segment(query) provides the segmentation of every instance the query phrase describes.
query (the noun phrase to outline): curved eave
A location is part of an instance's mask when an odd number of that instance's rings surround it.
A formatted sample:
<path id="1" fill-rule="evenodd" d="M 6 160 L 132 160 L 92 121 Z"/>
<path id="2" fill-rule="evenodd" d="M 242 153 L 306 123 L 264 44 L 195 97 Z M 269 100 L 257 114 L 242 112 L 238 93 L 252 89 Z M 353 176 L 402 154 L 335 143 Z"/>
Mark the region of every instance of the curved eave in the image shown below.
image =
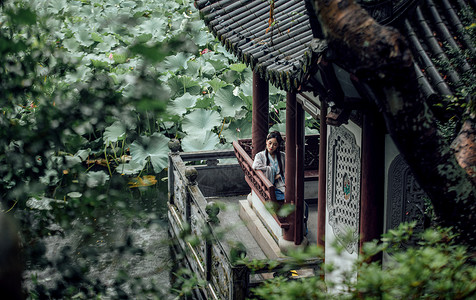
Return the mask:
<path id="1" fill-rule="evenodd" d="M 231 52 L 241 61 L 248 65 L 264 79 L 268 80 L 277 87 L 289 91 L 298 89 L 309 71 L 314 55 L 310 47 L 313 38 L 313 34 L 307 9 L 304 0 L 274 1 L 274 24 L 270 25 L 270 1 L 254 0 L 198 0 L 194 3 L 199 10 L 202 18 L 213 34 L 220 40 L 227 50 Z"/>

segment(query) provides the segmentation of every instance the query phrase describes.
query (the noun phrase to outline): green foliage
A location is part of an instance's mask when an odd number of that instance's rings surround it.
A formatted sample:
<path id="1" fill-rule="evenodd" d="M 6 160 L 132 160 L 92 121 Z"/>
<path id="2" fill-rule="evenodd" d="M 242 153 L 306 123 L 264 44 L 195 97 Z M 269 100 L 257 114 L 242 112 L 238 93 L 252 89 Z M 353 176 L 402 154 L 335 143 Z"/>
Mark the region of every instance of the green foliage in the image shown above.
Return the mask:
<path id="1" fill-rule="evenodd" d="M 360 255 L 351 272 L 343 272 L 342 281 L 336 282 L 328 278 L 325 283 L 319 276 L 291 280 L 281 277 L 277 277 L 254 289 L 252 294 L 260 299 L 408 299 L 476 299 L 476 275 L 475 260 L 464 246 L 457 245 L 453 242 L 454 236 L 449 229 L 429 229 L 420 235 L 418 245 L 404 250 L 400 245 L 411 238 L 415 223 L 410 224 L 403 224 L 397 229 L 384 234 L 380 242 L 371 242 L 364 245 Z M 312 251 L 307 253 L 303 252 L 291 253 L 292 262 L 296 264 L 296 258 L 310 258 L 323 255 Z M 370 257 L 383 252 L 388 256 L 383 268 L 379 262 L 369 262 Z M 322 265 L 321 272 L 339 270 L 338 266 Z M 247 265 L 253 266 L 252 262 Z"/>
<path id="2" fill-rule="evenodd" d="M 473 66 L 476 59 L 474 49 L 465 49 L 455 48 L 445 41 L 443 45 L 445 52 L 449 58 L 443 59 L 432 58 L 432 60 L 443 72 L 447 76 L 452 71 L 457 71 L 459 76 L 459 81 L 456 83 L 450 83 L 450 86 L 453 91 L 453 95 L 444 97 L 438 102 L 433 104 L 435 111 L 438 111 L 439 120 L 442 124 L 441 126 L 445 131 L 454 130 L 459 130 L 463 121 L 471 114 L 476 114 L 476 83 L 474 79 L 476 75 L 476 71 Z M 473 45 L 476 41 L 476 27 L 474 10 L 462 10 L 458 12 L 459 16 L 462 21 L 463 28 L 461 32 L 458 32 L 459 37 L 466 36 Z"/>
<path id="3" fill-rule="evenodd" d="M 145 227 L 155 223 L 159 217 L 146 215 L 139 201 L 149 193 L 155 194 L 154 201 L 165 202 L 165 194 L 156 200 L 157 189 L 164 181 L 157 180 L 167 165 L 168 143 L 169 138 L 181 138 L 184 151 L 226 148 L 234 139 L 251 137 L 251 70 L 235 60 L 206 29 L 191 1 L 148 0 L 144 1 L 96 1 L 54 0 L 14 1 L 1 1 L 0 12 L 0 154 L 0 187 L 1 211 L 14 215 L 20 223 L 28 274 L 33 278 L 27 281 L 26 291 L 30 298 L 118 298 L 127 296 L 137 298 L 160 295 L 159 287 L 141 282 L 140 278 L 127 275 L 131 266 L 120 266 L 112 282 L 97 275 L 108 266 L 98 266 L 97 262 L 104 258 L 104 252 L 120 253 L 125 262 L 141 251 L 125 233 L 99 250 L 92 241 L 107 240 L 108 234 L 113 235 L 110 223 L 123 222 L 117 229 L 129 230 L 136 219 L 143 220 Z M 45 239 L 73 236 L 80 241 L 59 249 L 56 257 L 46 257 Z M 280 111 L 285 108 L 283 94 L 272 89 L 273 102 Z M 57 270 L 55 279 L 46 285 L 42 271 L 51 267 Z"/>

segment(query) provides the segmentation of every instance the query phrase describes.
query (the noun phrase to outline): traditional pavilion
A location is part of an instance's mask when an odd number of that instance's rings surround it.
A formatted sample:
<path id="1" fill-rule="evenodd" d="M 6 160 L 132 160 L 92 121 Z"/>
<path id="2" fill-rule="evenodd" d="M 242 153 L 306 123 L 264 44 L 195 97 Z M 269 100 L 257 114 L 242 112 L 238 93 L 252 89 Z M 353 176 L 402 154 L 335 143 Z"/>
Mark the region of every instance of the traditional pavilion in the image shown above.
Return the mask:
<path id="1" fill-rule="evenodd" d="M 249 205 L 258 212 L 269 230 L 283 247 L 306 242 L 302 227 L 305 194 L 314 184 L 317 189 L 318 215 L 317 228 L 319 245 L 325 247 L 326 260 L 332 259 L 331 241 L 336 240 L 345 246 L 349 260 L 356 259 L 362 243 L 379 237 L 384 231 L 394 228 L 404 221 L 417 220 L 419 229 L 424 227 L 424 194 L 386 131 L 384 122 L 372 100 L 372 91 L 356 76 L 337 64 L 324 39 L 311 2 L 302 0 L 274 1 L 250 0 L 198 0 L 194 2 L 211 32 L 241 61 L 250 66 L 253 71 L 253 120 L 251 141 L 238 141 L 234 143 L 236 153 L 252 191 Z M 475 51 L 474 44 L 464 32 L 458 11 L 474 11 L 476 4 L 474 0 L 396 0 L 392 1 L 375 0 L 371 1 L 358 1 L 378 23 L 397 27 L 410 45 L 421 92 L 427 97 L 454 95 L 462 73 L 470 67 L 466 61 L 460 66 L 443 69 L 434 60 L 448 61 L 447 45 L 462 51 Z M 286 203 L 295 205 L 295 211 L 285 219 L 275 216 L 265 216 L 261 203 L 275 201 L 273 187 L 262 174 L 251 169 L 251 162 L 256 153 L 263 150 L 268 129 L 268 83 L 287 91 L 285 147 L 286 151 Z M 305 111 L 320 121 L 320 137 L 306 138 L 304 132 L 304 117 Z M 350 242 L 345 239 L 348 232 L 354 237 Z"/>

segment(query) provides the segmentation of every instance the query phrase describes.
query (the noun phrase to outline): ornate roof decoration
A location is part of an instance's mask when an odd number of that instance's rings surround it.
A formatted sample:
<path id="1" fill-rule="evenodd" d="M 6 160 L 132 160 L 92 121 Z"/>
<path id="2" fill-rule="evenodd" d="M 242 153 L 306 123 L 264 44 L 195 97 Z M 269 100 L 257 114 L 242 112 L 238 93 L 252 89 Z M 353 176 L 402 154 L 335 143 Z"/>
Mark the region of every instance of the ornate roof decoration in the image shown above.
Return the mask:
<path id="1" fill-rule="evenodd" d="M 272 5 L 270 1 L 256 0 L 196 0 L 195 4 L 206 24 L 217 38 L 224 44 L 226 48 L 254 70 L 258 72 L 262 78 L 268 80 L 276 86 L 288 91 L 297 89 L 309 71 L 313 60 L 313 51 L 309 48 L 313 37 L 313 32 L 312 28 L 316 23 L 314 14 L 310 17 L 304 0 L 274 1 Z M 269 13 L 272 9 L 274 14 Z"/>

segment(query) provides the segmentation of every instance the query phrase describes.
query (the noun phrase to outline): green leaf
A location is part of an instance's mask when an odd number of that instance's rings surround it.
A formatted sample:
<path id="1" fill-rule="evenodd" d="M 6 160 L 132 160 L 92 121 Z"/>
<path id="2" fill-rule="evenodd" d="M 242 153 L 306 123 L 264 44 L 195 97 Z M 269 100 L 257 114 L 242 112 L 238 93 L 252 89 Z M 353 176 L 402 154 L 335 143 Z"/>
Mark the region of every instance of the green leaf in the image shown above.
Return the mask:
<path id="1" fill-rule="evenodd" d="M 104 68 L 110 65 L 109 64 L 109 63 L 104 61 L 96 60 L 92 59 L 91 62 L 94 67 L 100 69 L 100 68 Z"/>
<path id="2" fill-rule="evenodd" d="M 251 136 L 251 122 L 249 119 L 243 118 L 244 119 L 236 120 L 232 121 L 229 125 L 227 129 L 223 130 L 222 134 L 225 138 L 227 142 L 231 142 L 240 139 L 246 138 L 250 138 Z"/>
<path id="3" fill-rule="evenodd" d="M 186 113 L 189 109 L 194 107 L 199 97 L 198 95 L 190 95 L 189 93 L 185 93 L 184 95 L 175 99 L 170 103 L 168 108 L 166 109 L 172 114 L 182 115 Z"/>
<path id="4" fill-rule="evenodd" d="M 168 143 L 169 139 L 163 135 L 159 133 L 155 133 L 149 137 L 147 136 L 142 136 L 131 144 L 130 149 L 133 161 L 139 164 L 143 164 L 145 160 L 149 158 L 155 172 L 158 173 L 164 169 L 168 164 L 168 151 L 169 153 Z"/>
<path id="5" fill-rule="evenodd" d="M 123 140 L 125 137 L 126 132 L 126 128 L 122 121 L 116 121 L 111 125 L 106 128 L 104 134 L 103 133 L 104 140 L 104 144 L 108 145 L 108 144 L 112 142 L 116 142 L 119 140 Z"/>
<path id="6" fill-rule="evenodd" d="M 237 72 L 240 73 L 244 70 L 245 70 L 247 66 L 245 65 L 247 64 L 239 63 L 235 63 L 237 64 L 233 64 L 228 67 L 232 70 Z"/>
<path id="7" fill-rule="evenodd" d="M 168 84 L 171 90 L 171 96 L 172 98 L 180 96 L 186 93 L 187 92 L 191 94 L 197 95 L 201 93 L 201 88 L 198 82 L 196 81 L 192 78 L 188 76 L 173 76 L 168 80 Z"/>
<path id="8" fill-rule="evenodd" d="M 238 72 L 231 70 L 227 70 L 227 71 L 223 73 L 222 78 L 225 81 L 230 84 L 232 84 L 239 83 L 239 82 L 241 79 L 240 75 Z"/>
<path id="9" fill-rule="evenodd" d="M 150 34 L 142 34 L 136 37 L 137 38 L 137 42 L 140 43 L 145 43 L 152 39 L 152 34 L 148 33 Z"/>
<path id="10" fill-rule="evenodd" d="M 87 47 L 91 46 L 94 42 L 92 39 L 90 34 L 89 31 L 83 30 L 81 30 L 77 32 L 77 34 L 76 38 L 80 45 Z"/>
<path id="11" fill-rule="evenodd" d="M 286 217 L 292 213 L 295 209 L 294 205 L 290 204 L 285 204 L 278 210 L 277 214 L 282 217 Z"/>
<path id="12" fill-rule="evenodd" d="M 156 40 L 160 42 L 164 40 L 165 38 L 165 27 L 167 23 L 165 18 L 161 18 L 155 17 L 157 18 L 151 18 L 142 23 L 139 27 L 142 31 L 141 33 L 144 34 L 151 34 Z"/>
<path id="13" fill-rule="evenodd" d="M 215 104 L 222 108 L 220 113 L 222 117 L 234 117 L 240 111 L 241 111 L 243 106 L 246 106 L 246 103 L 239 97 L 235 96 L 233 92 L 234 86 L 230 85 L 226 85 L 228 86 L 223 87 L 216 92 L 215 99 Z"/>
<path id="14" fill-rule="evenodd" d="M 164 61 L 164 63 L 168 71 L 176 72 L 178 70 L 183 69 L 187 69 L 187 61 L 194 55 L 182 53 L 177 53 L 179 54 L 168 56 Z"/>
<path id="15" fill-rule="evenodd" d="M 252 97 L 252 77 L 246 77 L 244 82 L 240 85 L 240 90 L 243 95 L 247 97 Z"/>
<path id="16" fill-rule="evenodd" d="M 88 157 L 91 152 L 91 149 L 87 148 L 89 149 L 85 149 L 79 150 L 77 151 L 74 156 L 78 157 L 83 161 L 85 161 Z"/>
<path id="17" fill-rule="evenodd" d="M 205 31 L 200 31 L 196 34 L 192 35 L 192 39 L 195 44 L 202 47 L 208 44 L 210 40 L 214 39 Z"/>
<path id="18" fill-rule="evenodd" d="M 137 54 L 154 63 L 162 61 L 167 55 L 169 53 L 162 46 L 162 44 L 158 44 L 151 46 L 150 46 L 143 44 L 137 44 L 130 47 L 129 48 L 130 52 L 133 54 Z"/>
<path id="19" fill-rule="evenodd" d="M 49 210 L 53 209 L 50 203 L 59 203 L 63 202 L 63 201 L 45 197 L 42 197 L 39 199 L 32 197 L 26 202 L 26 206 L 32 209 L 43 210 Z"/>
<path id="20" fill-rule="evenodd" d="M 100 42 L 98 43 L 104 42 L 104 41 L 101 35 L 96 32 L 92 32 L 91 35 L 92 40 L 95 42 Z"/>
<path id="21" fill-rule="evenodd" d="M 16 22 L 14 23 L 32 25 L 36 23 L 36 20 L 37 16 L 34 11 L 31 10 L 27 8 L 19 8 L 15 11 L 7 11 L 6 14 L 7 14 Z"/>
<path id="22" fill-rule="evenodd" d="M 60 11 L 66 8 L 67 6 L 66 0 L 53 0 L 46 2 L 48 3 L 47 10 L 48 8 L 48 12 L 52 13 L 53 15 L 57 15 Z"/>
<path id="23" fill-rule="evenodd" d="M 87 80 L 91 75 L 91 70 L 88 66 L 84 65 L 82 65 L 77 68 L 75 73 L 65 75 L 65 81 L 69 83 L 71 83 L 81 81 L 87 81 Z"/>
<path id="24" fill-rule="evenodd" d="M 134 1 L 124 1 L 120 3 L 121 7 L 133 8 L 137 6 L 137 3 Z"/>
<path id="25" fill-rule="evenodd" d="M 127 60 L 127 55 L 123 53 L 114 53 L 113 55 L 113 59 L 115 63 L 120 64 L 122 64 L 126 62 Z"/>
<path id="26" fill-rule="evenodd" d="M 78 47 L 79 47 L 79 43 L 73 38 L 68 38 L 70 39 L 66 39 L 63 41 L 63 45 L 68 51 L 73 52 L 77 51 Z"/>
<path id="27" fill-rule="evenodd" d="M 217 111 L 201 109 L 196 109 L 189 114 L 185 116 L 183 122 L 182 127 L 185 132 L 190 135 L 198 135 L 203 134 L 203 132 L 211 131 L 215 127 L 221 125 L 221 120 L 220 116 Z"/>
<path id="28" fill-rule="evenodd" d="M 286 124 L 284 123 L 276 123 L 278 124 L 274 124 L 269 130 L 270 131 L 274 131 L 276 130 L 280 132 L 285 132 L 286 130 Z"/>
<path id="29" fill-rule="evenodd" d="M 108 174 L 107 174 L 103 171 L 91 171 L 87 173 L 86 182 L 87 186 L 90 188 L 98 187 L 99 186 L 103 186 L 109 179 L 110 178 Z"/>
<path id="30" fill-rule="evenodd" d="M 80 198 L 82 195 L 82 193 L 78 192 L 71 192 L 67 194 L 68 197 L 73 198 Z"/>
<path id="31" fill-rule="evenodd" d="M 216 77 L 206 83 L 208 84 L 212 87 L 214 91 L 218 91 L 221 88 L 227 85 L 227 83 L 223 81 Z"/>
<path id="32" fill-rule="evenodd" d="M 210 131 L 206 132 L 202 131 L 197 134 L 188 135 L 182 139 L 182 149 L 187 152 L 209 150 L 213 150 L 219 142 L 218 136 L 214 133 Z"/>
<path id="33" fill-rule="evenodd" d="M 232 61 L 236 61 L 236 57 L 234 55 L 227 51 L 225 47 L 220 44 L 219 44 L 216 49 L 216 51 L 221 53 L 222 54 L 228 59 Z"/>
<path id="34" fill-rule="evenodd" d="M 140 163 L 132 160 L 127 163 L 123 163 L 118 165 L 115 170 L 118 173 L 124 175 L 131 175 L 138 174 L 144 167 L 146 163 L 146 160 L 144 160 Z"/>
<path id="35" fill-rule="evenodd" d="M 195 107 L 196 108 L 211 109 L 209 108 L 214 106 L 214 99 L 211 97 L 206 96 L 197 100 Z"/>
<path id="36" fill-rule="evenodd" d="M 217 55 L 209 52 L 209 53 L 204 54 L 203 53 L 202 58 L 207 59 L 208 62 L 212 64 L 216 71 L 221 71 L 227 67 L 228 65 L 227 60 L 224 56 L 220 55 Z M 209 59 L 208 57 L 213 57 Z"/>
<path id="37" fill-rule="evenodd" d="M 193 76 L 206 77 L 210 78 L 214 76 L 216 73 L 216 71 L 212 64 L 199 58 L 199 59 L 194 60 L 190 60 L 187 62 L 188 66 L 187 75 Z"/>

